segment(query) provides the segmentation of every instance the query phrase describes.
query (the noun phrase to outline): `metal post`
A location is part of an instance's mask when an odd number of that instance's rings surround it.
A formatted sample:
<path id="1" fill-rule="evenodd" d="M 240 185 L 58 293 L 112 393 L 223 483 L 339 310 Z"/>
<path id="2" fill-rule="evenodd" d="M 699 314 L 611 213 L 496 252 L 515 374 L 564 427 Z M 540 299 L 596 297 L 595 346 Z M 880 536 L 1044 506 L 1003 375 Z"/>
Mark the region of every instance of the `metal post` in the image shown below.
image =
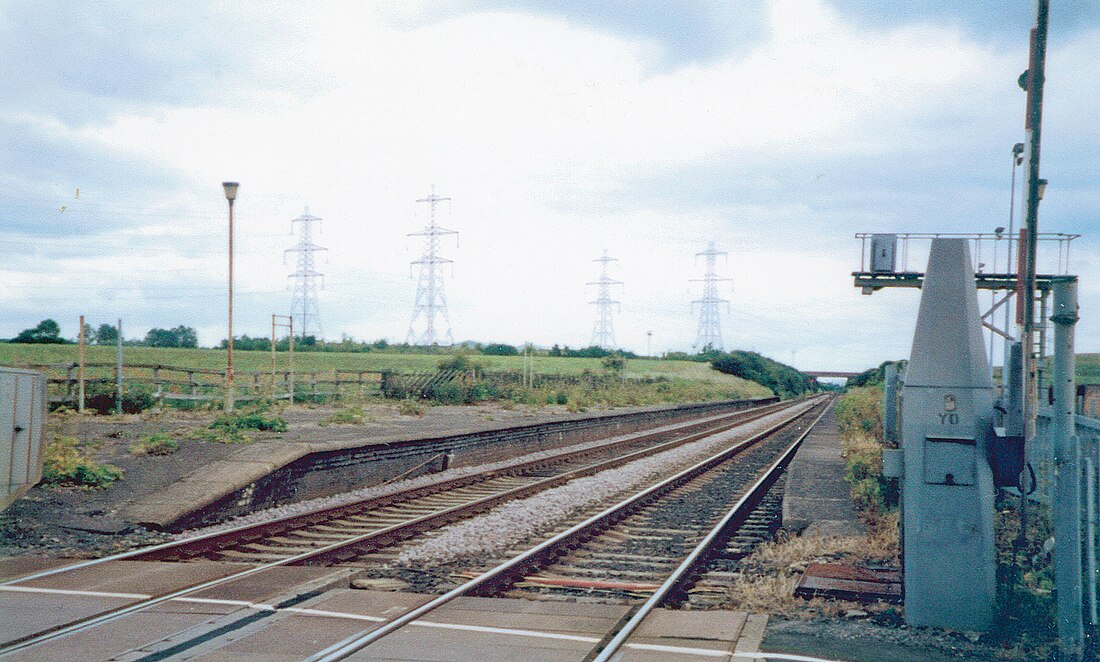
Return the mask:
<path id="1" fill-rule="evenodd" d="M 1049 297 L 1049 290 L 1044 290 L 1040 295 L 1040 310 L 1038 334 L 1039 338 L 1038 343 L 1037 360 L 1035 364 L 1035 374 L 1037 393 L 1042 394 L 1045 382 L 1046 372 L 1046 350 L 1048 339 L 1047 326 Z M 1035 409 L 1037 414 L 1038 408 Z"/>
<path id="2" fill-rule="evenodd" d="M 1035 439 L 1035 418 L 1037 411 L 1037 399 L 1035 363 L 1032 356 L 1034 349 L 1036 254 L 1038 234 L 1038 221 L 1037 216 L 1040 197 L 1040 156 L 1043 91 L 1045 78 L 1045 61 L 1048 26 L 1049 0 L 1036 0 L 1035 22 L 1031 32 L 1028 70 L 1022 79 L 1027 93 L 1026 114 L 1025 118 L 1027 161 L 1027 196 L 1024 226 L 1024 264 L 1020 265 L 1023 278 L 1018 304 L 1023 311 L 1021 337 L 1024 349 L 1024 370 L 1025 388 L 1024 412 L 1025 438 L 1028 444 Z"/>
<path id="3" fill-rule="evenodd" d="M 273 402 L 276 397 L 276 382 L 275 378 L 276 368 L 276 315 L 272 313 L 271 334 L 271 398 Z"/>
<path id="4" fill-rule="evenodd" d="M 229 206 L 228 223 L 228 316 L 227 365 L 225 385 L 226 389 L 225 400 L 225 411 L 232 412 L 234 408 L 234 377 L 233 354 L 234 343 L 233 328 L 233 261 L 234 255 L 233 242 L 234 238 L 233 217 L 233 210 L 239 184 L 235 182 L 223 182 L 223 189 Z"/>
<path id="5" fill-rule="evenodd" d="M 117 355 L 116 378 L 116 412 L 121 415 L 123 412 L 122 402 L 123 398 L 123 335 L 122 320 L 118 318 L 117 325 Z"/>
<path id="6" fill-rule="evenodd" d="M 81 314 L 80 319 L 79 344 L 79 360 L 78 383 L 78 412 L 83 413 L 85 408 L 85 369 L 86 347 L 85 324 L 85 316 Z"/>
<path id="7" fill-rule="evenodd" d="M 897 404 L 898 382 L 898 367 L 896 363 L 888 363 L 885 367 L 883 425 L 884 445 L 888 448 L 898 448 L 897 433 Z"/>
<path id="8" fill-rule="evenodd" d="M 1055 471 L 1054 515 L 1055 519 L 1055 577 L 1059 647 L 1065 659 L 1077 660 L 1081 659 L 1083 642 L 1082 593 L 1080 454 L 1078 440 L 1075 433 L 1074 328 L 1078 318 L 1076 282 L 1059 282 L 1054 284 L 1054 304 L 1051 319 L 1055 325 L 1055 337 L 1052 434 Z"/>
<path id="9" fill-rule="evenodd" d="M 1012 160 L 1009 223 L 1007 235 L 1006 264 L 1006 274 L 1014 274 L 1013 259 L 1013 242 L 1015 235 L 1014 215 L 1015 207 L 1016 170 L 1023 160 L 1022 154 L 1024 150 L 1024 143 L 1015 143 L 1012 149 Z M 1013 307 L 1012 302 L 1006 301 L 1004 307 L 1004 330 L 1006 334 L 1010 334 L 1010 314 Z M 1010 341 L 1006 337 L 1003 349 L 1006 363 L 1008 359 Z M 1002 387 L 1007 384 L 1002 373 Z M 1019 306 L 1018 300 L 1015 305 Z"/>
<path id="10" fill-rule="evenodd" d="M 232 412 L 234 408 L 234 385 L 233 352 L 234 343 L 233 332 L 233 206 L 234 200 L 229 199 L 229 238 L 228 242 L 229 262 L 228 289 L 228 327 L 226 387 L 226 411 Z"/>
<path id="11" fill-rule="evenodd" d="M 294 335 L 293 316 L 289 316 L 289 400 L 292 405 L 295 401 L 294 368 Z"/>
<path id="12" fill-rule="evenodd" d="M 1092 457 L 1085 457 L 1086 487 L 1086 520 L 1087 524 L 1085 549 L 1086 553 L 1086 574 L 1089 621 L 1090 625 L 1095 628 L 1098 624 L 1096 548 L 1096 519 L 1097 515 L 1096 472 L 1096 467 Z"/>

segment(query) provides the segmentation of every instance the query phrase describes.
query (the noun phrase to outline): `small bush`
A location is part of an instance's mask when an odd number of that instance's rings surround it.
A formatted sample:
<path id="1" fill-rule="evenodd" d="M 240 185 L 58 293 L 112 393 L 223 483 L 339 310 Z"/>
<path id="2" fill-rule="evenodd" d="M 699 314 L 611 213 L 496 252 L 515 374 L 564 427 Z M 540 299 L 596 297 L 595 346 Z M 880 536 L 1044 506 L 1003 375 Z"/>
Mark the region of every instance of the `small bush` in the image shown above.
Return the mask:
<path id="1" fill-rule="evenodd" d="M 238 432 L 248 430 L 283 432 L 287 431 L 287 425 L 285 420 L 278 416 L 267 416 L 261 411 L 229 413 L 218 416 L 209 426 L 210 429 L 228 432 Z"/>
<path id="2" fill-rule="evenodd" d="M 164 433 L 157 433 L 145 437 L 129 446 L 127 451 L 134 455 L 152 455 L 156 456 L 169 455 L 178 451 L 180 447 L 179 443 Z"/>
<path id="3" fill-rule="evenodd" d="M 57 436 L 44 448 L 44 461 L 41 484 L 47 486 L 73 486 L 89 489 L 103 488 L 122 477 L 124 471 L 110 464 L 100 464 L 85 454 L 74 437 Z"/>
<path id="4" fill-rule="evenodd" d="M 87 384 L 85 402 L 86 409 L 91 409 L 101 414 L 108 414 L 117 412 L 117 392 L 114 384 L 100 383 Z M 137 384 L 124 384 L 121 406 L 123 413 L 139 413 L 154 406 L 156 402 L 155 394 L 148 386 Z"/>
<path id="5" fill-rule="evenodd" d="M 397 406 L 399 414 L 414 416 L 422 416 L 425 411 L 425 406 L 416 400 L 409 398 L 400 401 Z"/>
<path id="6" fill-rule="evenodd" d="M 440 361 L 436 367 L 441 371 L 446 371 L 451 370 L 459 372 L 467 372 L 471 370 L 475 370 L 479 371 L 484 370 L 484 364 L 471 360 L 467 354 L 460 352 L 449 358 Z"/>

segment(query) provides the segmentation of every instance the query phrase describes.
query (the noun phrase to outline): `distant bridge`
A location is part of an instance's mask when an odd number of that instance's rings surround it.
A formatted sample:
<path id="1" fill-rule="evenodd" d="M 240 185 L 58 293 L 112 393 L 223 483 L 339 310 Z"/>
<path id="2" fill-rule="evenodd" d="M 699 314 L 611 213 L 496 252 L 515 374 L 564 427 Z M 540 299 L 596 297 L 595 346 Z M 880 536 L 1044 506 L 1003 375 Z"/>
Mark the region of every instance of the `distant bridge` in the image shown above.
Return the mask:
<path id="1" fill-rule="evenodd" d="M 832 371 L 801 371 L 805 374 L 817 378 L 852 378 L 857 376 L 862 373 L 854 372 Z"/>

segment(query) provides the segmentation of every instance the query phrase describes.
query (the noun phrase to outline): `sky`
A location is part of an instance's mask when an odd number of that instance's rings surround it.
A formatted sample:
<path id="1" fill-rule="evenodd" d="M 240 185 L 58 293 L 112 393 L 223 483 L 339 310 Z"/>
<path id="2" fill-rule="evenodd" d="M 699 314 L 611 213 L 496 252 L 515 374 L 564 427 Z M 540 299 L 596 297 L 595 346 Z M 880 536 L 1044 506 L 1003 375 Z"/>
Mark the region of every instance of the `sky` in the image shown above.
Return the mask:
<path id="1" fill-rule="evenodd" d="M 920 296 L 916 290 L 885 290 L 862 297 L 849 275 L 860 266 L 859 232 L 988 232 L 1009 222 L 1012 144 L 1023 141 L 1024 96 L 1016 80 L 1027 65 L 1031 2 L 821 0 L 638 2 L 403 0 L 366 2 L 0 3 L 0 250 L 0 338 L 53 318 L 74 338 L 81 313 L 95 326 L 122 318 L 126 337 L 141 337 L 152 327 L 194 326 L 204 346 L 226 336 L 227 212 L 221 181 L 241 182 L 235 209 L 234 332 L 265 337 L 272 315 L 291 312 L 292 220 L 305 210 L 322 219 L 317 269 L 326 275 L 318 300 L 324 338 L 406 340 L 417 286 L 411 262 L 420 259 L 428 206 L 415 203 L 433 190 L 451 199 L 438 207 L 439 223 L 460 233 L 440 242 L 454 340 L 587 346 L 592 338 L 599 256 L 607 249 L 620 307 L 614 318 L 616 344 L 637 352 L 691 351 L 696 338 L 704 261 L 696 256 L 711 241 L 728 254 L 719 260 L 724 346 L 757 351 L 805 370 L 859 370 L 908 355 Z M 1043 129 L 1042 174 L 1050 182 L 1038 216 L 1041 232 L 1077 233 L 1068 268 L 1081 276 L 1078 351 L 1099 351 L 1100 245 L 1091 231 L 1100 216 L 1100 58 L 1100 4 L 1052 3 Z M 908 266 L 919 271 L 926 244 L 913 244 Z M 1057 249 L 1043 248 L 1040 270 L 1054 269 Z M 988 241 L 975 262 L 994 263 Z"/>

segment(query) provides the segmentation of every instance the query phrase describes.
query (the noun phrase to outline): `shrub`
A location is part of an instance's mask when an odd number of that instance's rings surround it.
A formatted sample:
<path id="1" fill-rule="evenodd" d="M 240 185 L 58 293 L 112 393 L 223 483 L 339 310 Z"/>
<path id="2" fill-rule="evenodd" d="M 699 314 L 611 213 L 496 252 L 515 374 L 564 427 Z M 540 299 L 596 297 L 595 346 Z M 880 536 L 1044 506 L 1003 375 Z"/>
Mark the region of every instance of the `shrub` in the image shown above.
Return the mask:
<path id="1" fill-rule="evenodd" d="M 836 406 L 836 417 L 839 430 L 844 440 L 844 447 L 847 459 L 846 481 L 850 484 L 851 497 L 861 513 L 873 519 L 898 504 L 898 484 L 882 475 L 882 389 L 878 387 L 855 388 L 841 396 Z"/>
<path id="2" fill-rule="evenodd" d="M 285 420 L 278 416 L 267 416 L 261 411 L 254 411 L 250 412 L 240 412 L 221 414 L 208 427 L 213 430 L 220 430 L 226 432 L 239 432 L 247 430 L 282 432 L 287 431 L 287 425 Z"/>
<path id="3" fill-rule="evenodd" d="M 89 489 L 103 488 L 122 477 L 124 471 L 112 465 L 98 463 L 83 452 L 75 437 L 57 436 L 44 447 L 44 461 L 41 484 L 48 486 L 73 486 Z"/>
<path id="4" fill-rule="evenodd" d="M 407 398 L 398 403 L 398 412 L 403 415 L 422 416 L 425 411 L 425 406 L 421 403 L 411 398 Z"/>
<path id="5" fill-rule="evenodd" d="M 92 409 L 101 414 L 108 414 L 117 412 L 117 403 L 116 388 L 114 384 L 104 383 L 93 383 L 87 385 L 85 403 L 86 408 Z M 148 386 L 137 384 L 124 384 L 122 400 L 122 412 L 127 413 L 139 413 L 154 406 L 157 402 L 154 393 Z"/>
<path id="6" fill-rule="evenodd" d="M 458 372 L 467 372 L 471 370 L 484 370 L 484 365 L 479 362 L 472 361 L 467 354 L 460 352 L 447 359 L 440 361 L 437 367 L 441 371 L 445 371 L 452 370 Z"/>
<path id="7" fill-rule="evenodd" d="M 866 435 L 876 439 L 882 439 L 882 423 L 883 391 L 881 387 L 861 387 L 851 389 L 838 400 L 836 407 L 836 417 L 839 431 L 846 439 L 858 434 Z"/>
<path id="8" fill-rule="evenodd" d="M 157 456 L 173 454 L 178 451 L 180 447 L 179 443 L 164 433 L 157 433 L 145 437 L 129 446 L 127 451 L 134 455 L 153 455 Z"/>

